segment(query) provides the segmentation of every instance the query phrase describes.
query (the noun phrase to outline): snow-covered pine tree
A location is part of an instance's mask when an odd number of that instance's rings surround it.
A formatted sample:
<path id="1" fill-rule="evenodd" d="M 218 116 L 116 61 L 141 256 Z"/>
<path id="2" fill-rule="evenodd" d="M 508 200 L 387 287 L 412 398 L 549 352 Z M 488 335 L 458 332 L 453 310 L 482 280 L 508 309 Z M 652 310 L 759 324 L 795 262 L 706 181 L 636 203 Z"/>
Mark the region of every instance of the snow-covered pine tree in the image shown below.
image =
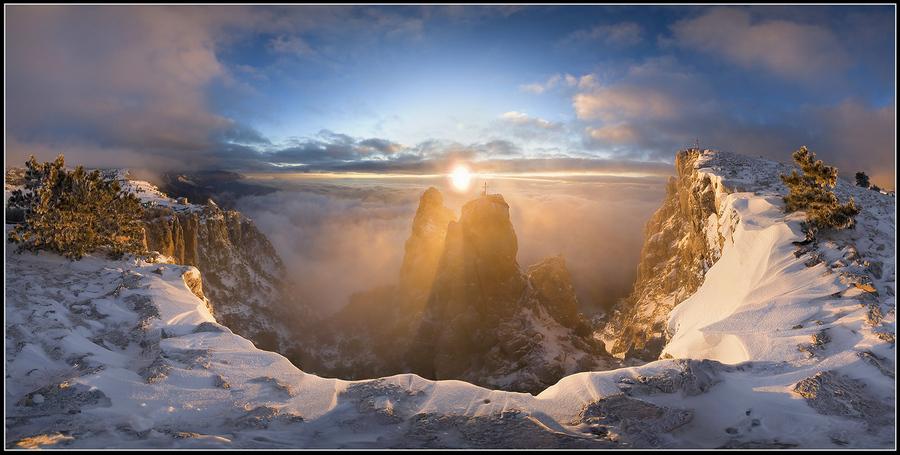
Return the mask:
<path id="1" fill-rule="evenodd" d="M 791 192 L 782 198 L 786 204 L 785 211 L 789 213 L 806 208 L 807 215 L 806 232 L 808 239 L 814 238 L 817 231 L 822 228 L 831 228 L 840 229 L 851 227 L 856 223 L 854 217 L 860 213 L 860 209 L 855 205 L 853 199 L 844 204 L 840 204 L 837 198 L 830 189 L 834 187 L 837 181 L 838 168 L 824 165 L 822 160 L 815 160 L 815 154 L 803 146 L 791 156 L 800 167 L 803 174 L 799 174 L 795 168 L 790 175 L 780 174 L 781 179 Z"/>
<path id="2" fill-rule="evenodd" d="M 122 190 L 118 181 L 102 179 L 98 170 L 89 173 L 80 165 L 73 171 L 65 171 L 64 155 L 61 155 L 52 162 L 38 163 L 32 155 L 26 165 L 24 189 L 13 190 L 7 206 L 24 209 L 24 221 L 10 230 L 8 241 L 19 244 L 18 251 L 29 250 L 33 251 L 44 250 L 55 252 L 74 260 L 80 259 L 83 255 L 105 247 L 110 257 L 118 258 L 127 253 L 142 255 L 146 254 L 140 217 L 144 209 L 134 194 Z"/>

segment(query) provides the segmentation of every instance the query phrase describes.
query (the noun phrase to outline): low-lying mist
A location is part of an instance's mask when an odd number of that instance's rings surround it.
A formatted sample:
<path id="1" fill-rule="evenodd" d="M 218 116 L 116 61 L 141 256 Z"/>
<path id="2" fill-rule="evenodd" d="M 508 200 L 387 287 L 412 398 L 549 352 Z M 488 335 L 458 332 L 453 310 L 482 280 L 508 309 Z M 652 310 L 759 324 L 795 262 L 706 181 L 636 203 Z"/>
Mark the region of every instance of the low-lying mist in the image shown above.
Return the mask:
<path id="1" fill-rule="evenodd" d="M 405 245 L 421 195 L 430 185 L 438 188 L 444 197 L 444 204 L 459 216 L 462 204 L 480 195 L 484 181 L 473 181 L 470 189 L 463 193 L 455 192 L 447 180 L 441 177 L 353 178 L 322 178 L 277 176 L 259 181 L 282 190 L 265 196 L 247 196 L 236 201 L 235 208 L 248 216 L 273 245 L 285 264 L 289 276 L 303 291 L 310 307 L 324 316 L 334 313 L 346 304 L 350 295 L 382 285 L 397 283 Z M 518 238 L 518 262 L 523 270 L 545 257 L 563 254 L 584 314 L 590 315 L 603 313 L 632 290 L 643 241 L 643 226 L 663 201 L 665 178 L 592 177 L 533 179 L 491 177 L 487 180 L 488 192 L 502 194 L 509 205 L 511 220 Z"/>

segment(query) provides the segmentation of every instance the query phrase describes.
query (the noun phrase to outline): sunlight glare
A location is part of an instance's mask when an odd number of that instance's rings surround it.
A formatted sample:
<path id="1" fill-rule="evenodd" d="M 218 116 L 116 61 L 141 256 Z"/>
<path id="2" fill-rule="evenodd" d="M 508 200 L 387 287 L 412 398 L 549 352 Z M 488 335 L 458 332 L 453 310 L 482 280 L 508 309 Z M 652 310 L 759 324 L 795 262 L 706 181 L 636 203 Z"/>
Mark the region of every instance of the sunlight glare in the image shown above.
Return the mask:
<path id="1" fill-rule="evenodd" d="M 455 169 L 451 175 L 452 184 L 457 190 L 462 191 L 467 190 L 473 177 L 468 168 L 463 165 L 458 165 Z"/>

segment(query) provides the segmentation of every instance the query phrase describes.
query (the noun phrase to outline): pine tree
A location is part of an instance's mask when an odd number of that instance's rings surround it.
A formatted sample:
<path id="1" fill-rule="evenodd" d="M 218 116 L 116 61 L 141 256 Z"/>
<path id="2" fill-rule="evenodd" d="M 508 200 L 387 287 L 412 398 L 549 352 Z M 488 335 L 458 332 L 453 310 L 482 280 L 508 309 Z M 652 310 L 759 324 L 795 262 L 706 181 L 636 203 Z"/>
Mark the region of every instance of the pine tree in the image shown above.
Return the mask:
<path id="1" fill-rule="evenodd" d="M 868 175 L 863 172 L 857 172 L 855 176 L 856 180 L 856 185 L 865 188 L 870 188 L 870 180 Z"/>
<path id="2" fill-rule="evenodd" d="M 840 229 L 851 227 L 856 223 L 854 217 L 860 213 L 860 209 L 855 205 L 852 198 L 848 203 L 840 205 L 834 193 L 829 189 L 834 187 L 837 181 L 838 169 L 833 167 L 824 165 L 821 160 L 815 160 L 815 155 L 804 146 L 792 155 L 793 159 L 800 167 L 803 174 L 799 174 L 795 168 L 789 176 L 781 174 L 780 178 L 790 190 L 790 194 L 783 197 L 786 212 L 790 213 L 802 209 L 806 209 L 807 215 L 807 222 L 804 227 L 808 238 L 814 238 L 817 231 L 822 228 L 833 228 Z"/>
<path id="3" fill-rule="evenodd" d="M 64 155 L 60 156 L 52 162 L 38 163 L 33 156 L 26 163 L 24 190 L 14 190 L 8 202 L 9 207 L 24 209 L 25 220 L 10 230 L 8 241 L 20 244 L 17 251 L 30 250 L 45 250 L 59 253 L 76 261 L 86 254 L 106 247 L 109 257 L 118 258 L 127 253 L 142 255 L 147 254 L 143 239 L 143 226 L 140 220 L 143 208 L 134 194 L 122 190 L 118 181 L 102 179 L 98 170 L 88 173 L 80 165 L 73 171 L 65 171 Z"/>

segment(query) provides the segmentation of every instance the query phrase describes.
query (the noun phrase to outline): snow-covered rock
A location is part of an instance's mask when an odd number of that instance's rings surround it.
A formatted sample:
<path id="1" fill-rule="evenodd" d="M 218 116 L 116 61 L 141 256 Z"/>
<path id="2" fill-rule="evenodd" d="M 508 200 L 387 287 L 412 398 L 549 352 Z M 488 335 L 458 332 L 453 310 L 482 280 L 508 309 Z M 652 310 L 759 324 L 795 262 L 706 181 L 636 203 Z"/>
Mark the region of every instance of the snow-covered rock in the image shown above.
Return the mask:
<path id="1" fill-rule="evenodd" d="M 217 321 L 264 349 L 279 352 L 290 357 L 303 358 L 303 327 L 315 320 L 303 303 L 303 294 L 295 289 L 285 278 L 285 268 L 280 258 L 268 240 L 254 225 L 253 221 L 236 211 L 223 211 L 210 199 L 203 205 L 173 201 L 159 195 L 145 212 L 145 238 L 148 249 L 168 258 L 174 264 L 194 266 L 200 270 L 206 296 L 214 303 L 212 312 Z M 155 188 L 147 188 L 142 195 L 158 194 Z"/>

